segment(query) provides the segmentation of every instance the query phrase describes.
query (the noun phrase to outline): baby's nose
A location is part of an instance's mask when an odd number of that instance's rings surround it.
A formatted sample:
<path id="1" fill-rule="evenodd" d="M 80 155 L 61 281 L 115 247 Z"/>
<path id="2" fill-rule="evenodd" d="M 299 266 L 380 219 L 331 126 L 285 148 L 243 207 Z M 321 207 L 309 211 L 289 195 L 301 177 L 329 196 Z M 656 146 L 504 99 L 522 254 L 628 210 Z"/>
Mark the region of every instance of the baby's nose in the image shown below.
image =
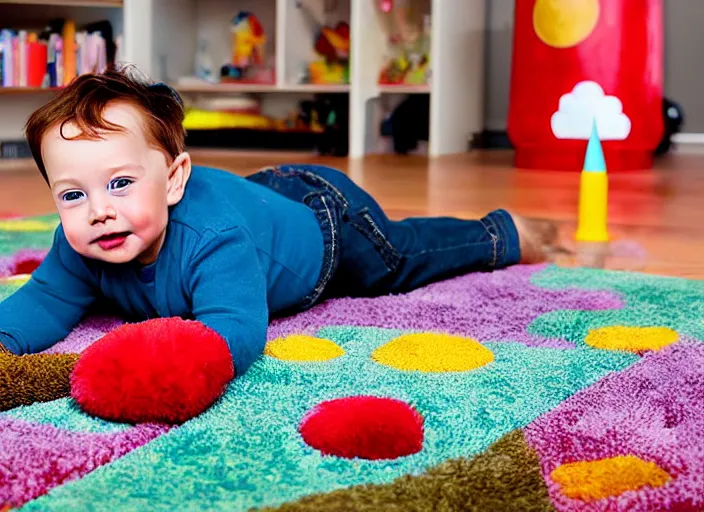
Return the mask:
<path id="1" fill-rule="evenodd" d="M 110 205 L 106 204 L 95 204 L 91 209 L 89 220 L 90 224 L 103 223 L 110 219 L 115 219 L 116 213 L 114 209 Z"/>

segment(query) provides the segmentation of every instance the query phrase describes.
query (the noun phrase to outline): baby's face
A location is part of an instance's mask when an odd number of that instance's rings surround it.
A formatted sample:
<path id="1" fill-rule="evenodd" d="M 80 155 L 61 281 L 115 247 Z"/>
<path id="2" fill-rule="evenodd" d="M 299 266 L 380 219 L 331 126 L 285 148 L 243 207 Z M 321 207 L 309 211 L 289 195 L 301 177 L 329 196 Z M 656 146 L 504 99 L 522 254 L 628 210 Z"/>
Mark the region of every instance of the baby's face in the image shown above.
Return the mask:
<path id="1" fill-rule="evenodd" d="M 165 238 L 169 205 L 176 202 L 170 193 L 170 167 L 164 154 L 148 144 L 143 131 L 141 112 L 130 104 L 116 103 L 106 107 L 103 113 L 105 120 L 126 128 L 123 133 L 105 133 L 102 140 L 67 140 L 61 137 L 58 126 L 48 131 L 42 142 L 42 155 L 53 197 L 68 241 L 74 250 L 86 257 L 113 263 L 124 263 L 136 260 L 145 264 L 155 261 Z M 69 138 L 81 133 L 75 125 L 66 124 L 63 128 L 63 135 Z"/>

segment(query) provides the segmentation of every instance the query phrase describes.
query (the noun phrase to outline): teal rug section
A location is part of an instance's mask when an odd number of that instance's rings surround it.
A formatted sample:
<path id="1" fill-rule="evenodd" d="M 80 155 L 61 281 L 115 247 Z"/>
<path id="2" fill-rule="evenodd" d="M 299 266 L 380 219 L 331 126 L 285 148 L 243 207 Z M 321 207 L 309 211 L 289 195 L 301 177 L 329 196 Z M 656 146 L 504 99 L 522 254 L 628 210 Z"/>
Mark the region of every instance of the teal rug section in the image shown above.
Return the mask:
<path id="1" fill-rule="evenodd" d="M 13 283 L 7 284 L 0 285 L 0 301 L 4 300 L 18 290 L 22 285 L 18 283 Z"/>
<path id="2" fill-rule="evenodd" d="M 529 333 L 548 337 L 563 338 L 582 346 L 590 329 L 610 326 L 667 327 L 678 332 L 680 336 L 704 341 L 704 281 L 649 276 L 644 274 L 584 269 L 565 269 L 557 267 L 549 267 L 543 271 L 535 274 L 530 281 L 537 286 L 554 289 L 579 288 L 587 290 L 610 290 L 621 296 L 625 308 L 593 311 L 559 310 L 539 316 L 528 328 Z"/>
<path id="3" fill-rule="evenodd" d="M 425 373 L 401 371 L 378 364 L 369 358 L 373 350 L 398 336 L 403 331 L 360 327 L 323 328 L 318 334 L 336 342 L 346 351 L 342 357 L 326 362 L 303 363 L 282 361 L 265 356 L 244 377 L 233 382 L 220 402 L 202 415 L 76 481 L 70 482 L 25 505 L 22 510 L 37 511 L 89 509 L 98 502 L 101 510 L 247 510 L 253 507 L 274 506 L 311 494 L 367 483 L 387 483 L 402 475 L 417 474 L 448 459 L 481 453 L 505 434 L 525 426 L 572 395 L 612 373 L 627 368 L 639 359 L 631 354 L 595 350 L 588 348 L 566 349 L 529 347 L 516 343 L 485 343 L 495 356 L 495 361 L 474 371 L 458 373 Z M 350 460 L 324 456 L 304 443 L 297 428 L 304 415 L 321 401 L 355 395 L 370 395 L 400 399 L 414 405 L 425 420 L 424 449 L 417 454 L 390 461 Z"/>
<path id="4" fill-rule="evenodd" d="M 55 229 L 58 225 L 59 221 L 58 215 L 54 214 L 50 215 L 34 217 L 30 219 L 0 219 L 0 257 L 5 256 L 9 256 L 23 249 L 46 249 L 51 246 Z M 3 225 L 10 227 L 10 229 L 3 229 Z M 12 227 L 16 225 L 16 229 Z"/>
<path id="5" fill-rule="evenodd" d="M 38 424 L 46 424 L 69 431 L 92 433 L 111 433 L 125 431 L 133 426 L 129 425 L 108 422 L 83 413 L 71 398 L 63 398 L 54 401 L 34 404 L 17 408 L 0 414 L 0 416 L 4 416 Z"/>

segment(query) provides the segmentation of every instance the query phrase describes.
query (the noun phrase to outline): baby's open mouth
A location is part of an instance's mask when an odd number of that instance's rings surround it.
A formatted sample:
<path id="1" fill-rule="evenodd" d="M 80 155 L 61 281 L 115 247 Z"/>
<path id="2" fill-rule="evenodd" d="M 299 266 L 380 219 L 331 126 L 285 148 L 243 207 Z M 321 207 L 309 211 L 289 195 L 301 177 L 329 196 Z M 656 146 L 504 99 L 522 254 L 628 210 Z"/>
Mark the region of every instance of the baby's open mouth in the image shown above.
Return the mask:
<path id="1" fill-rule="evenodd" d="M 116 233 L 112 233 L 104 235 L 94 240 L 94 243 L 97 243 L 102 249 L 107 250 L 115 248 L 121 246 L 124 242 L 126 238 L 130 235 L 130 232 L 120 232 Z"/>
<path id="2" fill-rule="evenodd" d="M 131 232 L 119 232 L 117 233 L 112 233 L 104 235 L 94 240 L 94 242 L 107 241 L 111 241 L 113 240 L 126 238 L 130 233 Z"/>

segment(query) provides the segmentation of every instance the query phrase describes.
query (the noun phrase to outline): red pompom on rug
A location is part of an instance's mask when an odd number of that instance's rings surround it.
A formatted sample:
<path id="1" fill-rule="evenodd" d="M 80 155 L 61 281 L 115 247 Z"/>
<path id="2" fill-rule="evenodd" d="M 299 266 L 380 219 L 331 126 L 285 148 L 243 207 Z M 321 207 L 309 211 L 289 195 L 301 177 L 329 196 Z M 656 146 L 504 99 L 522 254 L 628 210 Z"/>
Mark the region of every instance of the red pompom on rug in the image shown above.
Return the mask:
<path id="1" fill-rule="evenodd" d="M 127 423 L 181 423 L 204 412 L 223 394 L 227 385 L 234 377 L 234 366 L 225 340 L 218 334 L 199 322 L 177 318 L 161 318 L 133 324 L 126 324 L 107 334 L 83 352 L 71 375 L 71 395 L 86 413 L 111 421 Z"/>
<path id="2" fill-rule="evenodd" d="M 423 429 L 424 419 L 412 406 L 398 399 L 369 396 L 353 396 L 327 401 L 319 404 L 306 414 L 299 427 L 299 432 L 306 443 L 326 455 L 332 455 L 345 458 L 359 458 L 371 460 L 392 459 L 417 453 L 422 449 L 424 434 Z"/>
<path id="3" fill-rule="evenodd" d="M 14 263 L 13 274 L 16 275 L 32 274 L 41 264 L 45 256 L 44 254 L 39 254 L 35 251 L 31 252 L 27 251 L 26 253 L 21 253 L 15 256 Z"/>

